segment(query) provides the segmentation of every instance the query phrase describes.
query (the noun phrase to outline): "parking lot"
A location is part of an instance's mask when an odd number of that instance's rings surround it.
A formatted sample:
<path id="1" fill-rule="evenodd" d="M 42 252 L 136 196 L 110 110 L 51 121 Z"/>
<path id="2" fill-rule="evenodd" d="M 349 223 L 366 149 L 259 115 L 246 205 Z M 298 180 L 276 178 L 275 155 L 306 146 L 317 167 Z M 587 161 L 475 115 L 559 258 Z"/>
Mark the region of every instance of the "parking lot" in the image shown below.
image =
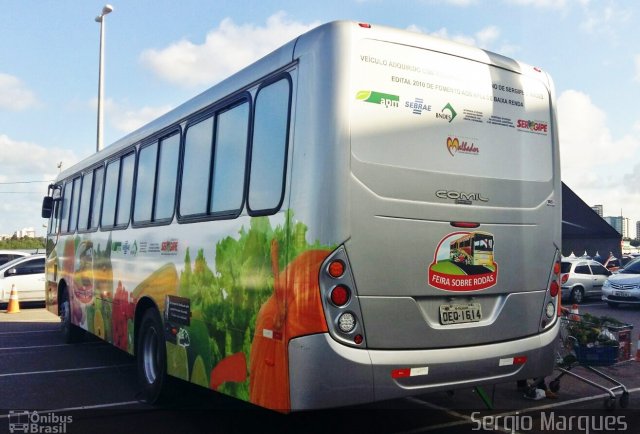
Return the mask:
<path id="1" fill-rule="evenodd" d="M 486 430 L 500 432 L 598 432 L 603 424 L 622 431 L 637 432 L 640 422 L 640 362 L 626 361 L 601 369 L 627 386 L 631 400 L 627 409 L 604 410 L 605 392 L 566 375 L 560 380 L 559 399 L 527 400 L 514 384 L 489 385 L 479 390 L 458 390 L 454 392 L 441 392 L 334 411 L 320 411 L 283 415 L 251 406 L 202 389 L 175 382 L 176 399 L 166 408 L 151 407 L 139 400 L 135 359 L 96 338 L 74 345 L 64 344 L 58 332 L 58 319 L 39 306 L 22 308 L 20 313 L 8 314 L 0 311 L 0 432 L 37 432 L 20 430 L 25 422 L 38 432 L 135 432 L 139 433 L 186 432 L 352 432 L 357 425 L 357 432 L 404 433 L 438 432 L 453 433 Z M 620 308 L 613 311 L 600 301 L 590 301 L 581 306 L 581 312 L 612 316 L 635 326 L 632 339 L 634 357 L 638 338 L 639 308 Z M 590 378 L 595 378 L 580 367 L 573 370 Z M 491 411 L 483 400 L 483 395 L 494 406 Z"/>

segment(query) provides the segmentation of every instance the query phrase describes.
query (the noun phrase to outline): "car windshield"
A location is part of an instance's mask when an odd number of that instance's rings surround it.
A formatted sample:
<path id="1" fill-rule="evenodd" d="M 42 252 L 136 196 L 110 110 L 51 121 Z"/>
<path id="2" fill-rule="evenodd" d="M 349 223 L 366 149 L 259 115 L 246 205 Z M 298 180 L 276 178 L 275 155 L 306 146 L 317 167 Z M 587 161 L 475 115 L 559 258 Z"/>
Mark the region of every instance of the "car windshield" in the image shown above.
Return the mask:
<path id="1" fill-rule="evenodd" d="M 640 258 L 637 258 L 627 264 L 624 268 L 620 270 L 620 273 L 631 274 L 640 274 Z"/>

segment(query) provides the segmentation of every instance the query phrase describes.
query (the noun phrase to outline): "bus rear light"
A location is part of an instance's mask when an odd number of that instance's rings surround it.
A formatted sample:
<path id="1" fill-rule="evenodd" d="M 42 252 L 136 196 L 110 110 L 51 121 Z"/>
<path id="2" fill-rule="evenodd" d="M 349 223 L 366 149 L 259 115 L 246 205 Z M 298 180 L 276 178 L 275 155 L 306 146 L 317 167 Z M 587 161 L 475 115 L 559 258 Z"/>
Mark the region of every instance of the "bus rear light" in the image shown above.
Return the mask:
<path id="1" fill-rule="evenodd" d="M 450 222 L 450 225 L 454 227 L 461 228 L 468 228 L 466 229 L 478 228 L 481 224 L 476 222 L 472 222 L 452 221 L 454 222 Z"/>
<path id="2" fill-rule="evenodd" d="M 365 28 L 367 29 L 371 28 L 371 24 L 367 23 L 360 23 L 358 24 L 361 28 Z"/>
<path id="3" fill-rule="evenodd" d="M 342 261 L 338 260 L 333 260 L 329 265 L 327 269 L 328 274 L 332 277 L 337 279 L 343 276 L 345 271 L 345 265 Z"/>
<path id="4" fill-rule="evenodd" d="M 332 338 L 341 344 L 361 349 L 367 348 L 364 320 L 356 287 L 345 246 L 341 245 L 332 252 L 323 262 L 318 275 L 325 318 L 329 327 L 329 332 Z"/>
<path id="5" fill-rule="evenodd" d="M 342 285 L 338 285 L 332 289 L 330 296 L 332 302 L 335 306 L 340 307 L 346 305 L 350 298 L 350 290 L 346 286 Z"/>
<path id="6" fill-rule="evenodd" d="M 550 285 L 549 292 L 550 290 L 550 294 L 552 297 L 556 297 L 560 289 L 560 287 L 557 281 L 558 280 L 553 280 Z"/>
<path id="7" fill-rule="evenodd" d="M 347 312 L 340 315 L 338 319 L 338 325 L 340 330 L 344 333 L 349 333 L 355 329 L 356 323 L 356 318 L 351 312 Z"/>
<path id="8" fill-rule="evenodd" d="M 556 311 L 554 304 L 551 302 L 549 302 L 546 307 L 546 315 L 548 318 L 552 318 L 554 315 Z"/>
<path id="9" fill-rule="evenodd" d="M 554 265 L 554 269 L 553 270 L 554 274 L 559 275 L 561 270 L 561 264 L 558 262 L 557 261 Z"/>

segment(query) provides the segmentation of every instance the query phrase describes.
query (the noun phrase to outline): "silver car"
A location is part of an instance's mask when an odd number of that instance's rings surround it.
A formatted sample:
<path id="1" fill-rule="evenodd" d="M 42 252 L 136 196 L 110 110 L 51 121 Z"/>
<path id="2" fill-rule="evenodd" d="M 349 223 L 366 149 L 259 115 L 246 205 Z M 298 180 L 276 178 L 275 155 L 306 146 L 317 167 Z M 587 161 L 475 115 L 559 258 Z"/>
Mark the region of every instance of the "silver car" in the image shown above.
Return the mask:
<path id="1" fill-rule="evenodd" d="M 578 259 L 572 260 L 562 259 L 561 266 L 562 298 L 567 299 L 573 303 L 580 304 L 586 297 L 593 296 L 601 297 L 602 293 L 602 289 L 605 282 L 612 273 L 597 261 L 588 259 Z"/>
<path id="2" fill-rule="evenodd" d="M 602 291 L 602 300 L 607 302 L 612 307 L 617 307 L 620 303 L 635 304 L 640 304 L 640 258 L 636 258 L 627 264 L 615 274 L 608 278 L 604 284 Z"/>

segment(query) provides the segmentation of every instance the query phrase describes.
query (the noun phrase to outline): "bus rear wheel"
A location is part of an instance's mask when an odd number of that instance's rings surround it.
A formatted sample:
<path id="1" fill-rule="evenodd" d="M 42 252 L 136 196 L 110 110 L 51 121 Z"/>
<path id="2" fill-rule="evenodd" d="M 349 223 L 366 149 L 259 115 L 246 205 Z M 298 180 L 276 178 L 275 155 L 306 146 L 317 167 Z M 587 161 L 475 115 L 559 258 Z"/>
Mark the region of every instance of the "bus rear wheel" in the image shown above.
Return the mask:
<path id="1" fill-rule="evenodd" d="M 61 330 L 65 344 L 81 342 L 84 337 L 84 330 L 72 323 L 72 317 L 70 300 L 67 288 L 62 290 L 59 302 L 59 314 L 61 321 Z"/>
<path id="2" fill-rule="evenodd" d="M 143 315 L 139 334 L 137 341 L 136 355 L 139 381 L 143 389 L 143 397 L 145 401 L 151 404 L 159 404 L 164 402 L 167 394 L 166 390 L 167 376 L 166 346 L 161 319 L 157 310 L 153 308 L 149 308 Z"/>

